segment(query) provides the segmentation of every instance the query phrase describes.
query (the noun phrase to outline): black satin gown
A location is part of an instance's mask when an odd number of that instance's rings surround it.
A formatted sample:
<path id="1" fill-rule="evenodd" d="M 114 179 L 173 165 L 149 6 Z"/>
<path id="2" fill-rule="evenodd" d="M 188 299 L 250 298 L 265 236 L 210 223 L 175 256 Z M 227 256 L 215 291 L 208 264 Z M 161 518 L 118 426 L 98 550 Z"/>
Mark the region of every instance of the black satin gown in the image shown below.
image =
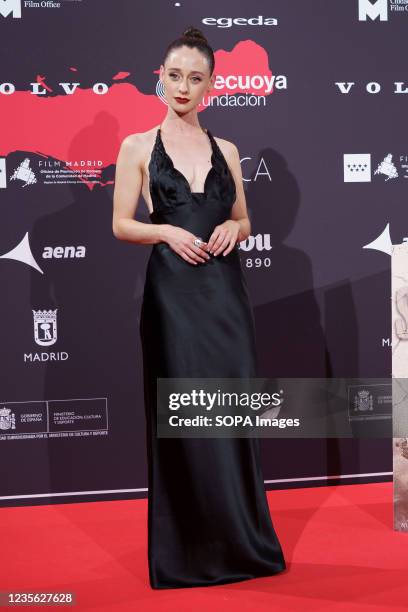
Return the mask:
<path id="1" fill-rule="evenodd" d="M 260 463 L 259 440 L 254 438 L 158 438 L 156 432 L 156 377 L 256 377 L 256 355 L 253 317 L 237 246 L 227 255 L 212 256 L 206 263 L 190 264 L 176 253 L 165 242 L 153 244 L 147 267 L 140 323 L 143 354 L 148 471 L 148 560 L 150 586 L 155 589 L 216 585 L 276 574 L 286 568 L 282 550 L 270 517 Z M 235 183 L 224 156 L 210 131 L 206 131 L 212 146 L 212 166 L 206 178 L 204 193 L 191 191 L 188 181 L 174 166 L 164 147 L 159 127 L 149 166 L 152 205 L 151 222 L 177 225 L 208 241 L 215 226 L 228 219 L 236 196 Z"/>

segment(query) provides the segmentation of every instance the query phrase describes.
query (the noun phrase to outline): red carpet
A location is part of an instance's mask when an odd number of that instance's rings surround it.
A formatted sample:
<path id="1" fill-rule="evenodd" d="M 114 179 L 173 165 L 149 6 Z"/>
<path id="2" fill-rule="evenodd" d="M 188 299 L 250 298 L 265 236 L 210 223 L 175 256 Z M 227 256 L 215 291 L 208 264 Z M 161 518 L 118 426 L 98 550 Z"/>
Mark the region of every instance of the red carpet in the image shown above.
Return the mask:
<path id="1" fill-rule="evenodd" d="M 103 502 L 10 508 L 0 509 L 2 532 L 2 561 L 0 590 L 62 592 L 75 591 L 78 605 L 70 608 L 63 606 L 46 608 L 59 610 L 144 611 L 154 610 L 183 612 L 202 611 L 256 611 L 293 610 L 352 611 L 408 610 L 408 534 L 393 531 L 392 483 L 379 483 L 270 491 L 268 495 L 273 521 L 284 550 L 288 568 L 285 572 L 271 577 L 212 587 L 160 590 L 152 590 L 148 585 L 146 550 L 147 500 Z"/>

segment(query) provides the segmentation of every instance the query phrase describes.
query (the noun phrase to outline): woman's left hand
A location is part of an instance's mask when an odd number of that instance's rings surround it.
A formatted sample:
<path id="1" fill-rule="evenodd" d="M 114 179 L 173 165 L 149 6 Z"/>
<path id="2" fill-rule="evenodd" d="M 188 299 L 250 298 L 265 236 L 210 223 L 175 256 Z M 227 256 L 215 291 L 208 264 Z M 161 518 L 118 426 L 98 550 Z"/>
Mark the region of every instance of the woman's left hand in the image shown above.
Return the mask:
<path id="1" fill-rule="evenodd" d="M 213 232 L 207 243 L 207 251 L 213 253 L 215 257 L 223 251 L 224 256 L 228 254 L 234 247 L 237 241 L 240 230 L 240 224 L 236 220 L 228 219 L 223 223 L 215 227 Z"/>

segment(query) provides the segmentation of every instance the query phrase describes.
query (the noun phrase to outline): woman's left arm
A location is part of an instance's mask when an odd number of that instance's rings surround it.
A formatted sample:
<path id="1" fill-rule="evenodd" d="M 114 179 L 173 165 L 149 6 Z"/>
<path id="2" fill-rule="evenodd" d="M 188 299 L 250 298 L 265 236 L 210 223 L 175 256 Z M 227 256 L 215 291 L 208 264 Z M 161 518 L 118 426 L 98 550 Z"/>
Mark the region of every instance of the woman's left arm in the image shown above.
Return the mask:
<path id="1" fill-rule="evenodd" d="M 246 201 L 243 184 L 241 167 L 238 149 L 233 143 L 228 142 L 228 150 L 224 154 L 228 162 L 229 167 L 235 183 L 236 191 L 236 200 L 232 207 L 230 219 L 219 225 L 215 229 L 208 242 L 207 250 L 214 253 L 214 255 L 219 255 L 222 251 L 225 256 L 233 249 L 236 243 L 244 240 L 251 234 L 251 226 L 247 211 Z"/>
<path id="2" fill-rule="evenodd" d="M 237 147 L 232 143 L 230 143 L 230 147 L 229 166 L 235 182 L 236 190 L 236 200 L 232 208 L 231 215 L 231 219 L 238 222 L 240 227 L 238 237 L 238 243 L 244 240 L 251 234 L 251 226 L 247 211 L 246 200 L 243 184 L 242 172 L 241 167 L 239 153 Z"/>

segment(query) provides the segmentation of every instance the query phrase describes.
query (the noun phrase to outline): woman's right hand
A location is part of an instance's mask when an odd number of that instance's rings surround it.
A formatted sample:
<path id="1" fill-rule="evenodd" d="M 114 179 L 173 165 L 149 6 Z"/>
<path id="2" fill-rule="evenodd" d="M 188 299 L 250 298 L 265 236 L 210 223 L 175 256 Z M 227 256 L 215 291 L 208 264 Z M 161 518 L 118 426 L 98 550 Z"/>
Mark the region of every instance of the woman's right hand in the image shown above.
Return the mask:
<path id="1" fill-rule="evenodd" d="M 193 245 L 193 242 L 198 236 L 180 227 L 172 225 L 166 225 L 164 240 L 171 248 L 171 249 L 188 262 L 194 265 L 204 262 L 210 258 L 206 250 L 207 242 L 202 242 L 200 246 Z"/>

